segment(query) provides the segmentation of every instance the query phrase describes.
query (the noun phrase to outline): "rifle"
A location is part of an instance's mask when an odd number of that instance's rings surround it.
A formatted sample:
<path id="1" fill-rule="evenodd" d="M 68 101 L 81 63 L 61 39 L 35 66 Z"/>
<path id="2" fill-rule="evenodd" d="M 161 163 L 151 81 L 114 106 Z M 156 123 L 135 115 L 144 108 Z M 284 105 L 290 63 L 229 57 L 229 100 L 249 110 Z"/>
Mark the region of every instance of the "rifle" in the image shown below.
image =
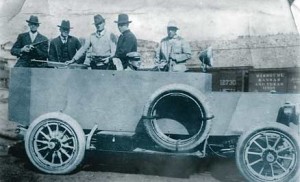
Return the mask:
<path id="1" fill-rule="evenodd" d="M 42 41 L 30 44 L 29 45 L 29 46 L 33 46 L 34 47 L 45 42 L 48 42 L 48 40 L 44 40 Z"/>
<path id="2" fill-rule="evenodd" d="M 171 43 L 171 46 L 168 59 L 168 64 L 166 69 L 165 67 L 165 71 L 169 72 L 173 71 L 173 61 L 174 61 L 171 57 L 172 52 L 173 54 L 173 46 Z"/>
<path id="3" fill-rule="evenodd" d="M 30 49 L 31 50 L 36 46 L 45 42 L 48 42 L 48 40 L 44 40 L 39 42 L 29 44 L 25 46 L 28 46 Z"/>
<path id="4" fill-rule="evenodd" d="M 91 62 L 95 62 L 95 63 L 97 66 L 102 65 L 103 65 L 106 59 L 110 57 L 108 56 L 91 56 L 89 57 L 91 60 Z"/>
<path id="5" fill-rule="evenodd" d="M 20 57 L 24 55 L 25 54 L 26 55 L 30 54 L 30 50 L 31 52 L 35 47 L 36 46 L 45 42 L 48 42 L 48 40 L 44 40 L 39 42 L 28 44 L 29 45 L 25 45 L 25 47 L 29 48 L 29 52 L 21 52 L 19 56 Z"/>
<path id="6" fill-rule="evenodd" d="M 48 42 L 48 40 L 44 40 L 39 42 L 29 44 L 25 46 L 27 47 L 31 50 L 30 51 L 34 49 L 32 48 L 36 48 L 34 47 L 45 42 Z M 23 54 L 22 52 L 21 55 Z"/>
<path id="7" fill-rule="evenodd" d="M 67 68 L 74 69 L 87 69 L 88 66 L 83 64 L 69 64 L 69 65 L 65 63 L 59 62 L 49 61 L 41 60 L 37 60 L 33 59 L 31 60 L 32 62 L 45 63 L 50 67 L 65 69 Z"/>

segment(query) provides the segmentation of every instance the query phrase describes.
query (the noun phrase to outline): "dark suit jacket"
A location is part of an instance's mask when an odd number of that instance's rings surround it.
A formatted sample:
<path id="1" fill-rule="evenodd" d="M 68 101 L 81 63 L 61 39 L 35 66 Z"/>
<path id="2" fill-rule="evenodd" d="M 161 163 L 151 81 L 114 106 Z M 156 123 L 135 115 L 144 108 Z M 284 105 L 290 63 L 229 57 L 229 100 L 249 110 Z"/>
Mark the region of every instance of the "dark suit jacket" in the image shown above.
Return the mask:
<path id="1" fill-rule="evenodd" d="M 11 50 L 11 54 L 23 60 L 37 59 L 38 60 L 46 60 L 48 56 L 48 41 L 47 37 L 43 36 L 42 34 L 38 33 L 34 41 L 35 42 L 31 42 L 29 32 L 24 33 L 20 34 L 19 33 L 17 40 L 14 44 Z M 34 43 L 43 42 L 41 41 L 46 41 L 42 43 L 37 45 L 36 45 L 34 49 L 28 53 L 21 53 L 21 48 L 22 48 L 26 45 L 28 45 Z"/>
<path id="2" fill-rule="evenodd" d="M 49 57 L 49 61 L 62 62 L 62 48 L 61 48 L 63 43 L 62 42 L 60 38 L 60 36 L 59 36 L 55 38 L 50 42 Z M 73 58 L 76 53 L 80 48 L 81 46 L 80 42 L 77 38 L 72 36 L 68 36 L 67 44 L 68 46 L 68 53 L 71 59 Z M 82 60 L 78 60 L 77 63 L 82 63 L 84 59 L 80 59 Z"/>
<path id="3" fill-rule="evenodd" d="M 116 50 L 115 57 L 119 58 L 122 62 L 124 69 L 126 69 L 128 65 L 128 59 L 126 56 L 127 53 L 132 52 L 136 52 L 137 50 L 137 40 L 135 36 L 130 30 L 126 30 L 126 31 L 122 33 L 118 39 L 117 46 Z"/>

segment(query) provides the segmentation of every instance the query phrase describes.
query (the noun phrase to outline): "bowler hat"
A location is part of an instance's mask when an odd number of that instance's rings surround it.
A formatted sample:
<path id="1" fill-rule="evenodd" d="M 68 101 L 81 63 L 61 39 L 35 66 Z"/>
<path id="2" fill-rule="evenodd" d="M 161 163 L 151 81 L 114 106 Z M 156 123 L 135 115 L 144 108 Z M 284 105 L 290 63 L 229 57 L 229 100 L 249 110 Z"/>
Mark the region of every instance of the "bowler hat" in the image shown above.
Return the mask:
<path id="1" fill-rule="evenodd" d="M 94 16 L 94 24 L 96 25 L 101 23 L 105 21 L 105 19 L 100 15 L 98 14 Z"/>
<path id="2" fill-rule="evenodd" d="M 27 19 L 26 22 L 34 24 L 40 24 L 37 16 L 31 15 L 28 21 Z"/>
<path id="3" fill-rule="evenodd" d="M 118 20 L 113 22 L 120 24 L 126 23 L 130 23 L 133 21 L 129 21 L 129 18 L 127 14 L 119 14 L 118 16 Z"/>
<path id="4" fill-rule="evenodd" d="M 65 29 L 71 29 L 74 27 L 70 27 L 70 21 L 68 20 L 62 20 L 61 25 L 58 25 L 58 27 Z"/>
<path id="5" fill-rule="evenodd" d="M 176 21 L 172 20 L 170 22 L 169 20 L 167 27 L 170 28 L 174 28 L 178 29 L 178 27 Z"/>

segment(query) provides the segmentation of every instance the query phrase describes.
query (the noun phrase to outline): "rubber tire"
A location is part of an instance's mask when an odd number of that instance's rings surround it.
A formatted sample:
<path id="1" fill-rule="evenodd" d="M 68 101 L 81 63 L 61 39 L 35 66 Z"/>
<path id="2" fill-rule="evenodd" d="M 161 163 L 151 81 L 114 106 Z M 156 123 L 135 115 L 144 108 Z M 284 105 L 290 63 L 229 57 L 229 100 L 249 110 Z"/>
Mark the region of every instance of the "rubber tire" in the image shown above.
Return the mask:
<path id="1" fill-rule="evenodd" d="M 263 124 L 262 124 L 255 127 L 242 134 L 239 139 L 237 144 L 236 151 L 236 164 L 238 168 L 241 173 L 248 181 L 259 182 L 263 182 L 267 181 L 266 179 L 262 179 L 254 178 L 247 169 L 246 165 L 243 161 L 244 148 L 247 144 L 248 140 L 254 135 L 259 132 L 265 130 L 274 130 L 279 131 L 283 133 L 291 139 L 298 150 L 297 149 L 297 154 L 296 159 L 298 159 L 296 166 L 292 174 L 293 175 L 286 176 L 285 178 L 277 180 L 272 180 L 272 182 L 276 182 L 297 181 L 297 178 L 298 180 L 300 169 L 300 158 L 299 135 L 298 135 L 290 128 L 282 124 L 274 122 L 270 123 L 271 122 Z"/>
<path id="2" fill-rule="evenodd" d="M 85 153 L 85 148 L 86 144 L 85 135 L 82 128 L 81 127 L 74 119 L 67 115 L 59 112 L 51 112 L 53 113 L 48 113 L 40 116 L 33 121 L 30 125 L 25 135 L 25 147 L 26 153 L 32 164 L 39 170 L 46 173 L 51 174 L 66 174 L 70 173 L 76 169 L 78 168 L 78 167 L 81 163 L 84 157 Z M 63 166 L 56 167 L 44 166 L 37 156 L 34 151 L 33 144 L 35 132 L 37 132 L 39 128 L 44 127 L 47 122 L 50 119 L 55 119 L 60 120 L 61 123 L 67 126 L 75 133 L 75 138 L 77 139 L 76 154 L 71 158 L 73 159 Z"/>
<path id="3" fill-rule="evenodd" d="M 205 120 L 205 128 L 200 134 L 199 132 L 191 138 L 184 140 L 177 140 L 170 138 L 163 134 L 156 132 L 152 124 L 152 120 L 147 118 L 151 117 L 151 111 L 153 102 L 166 93 L 169 93 L 174 91 L 178 91 L 182 92 L 187 93 L 198 101 L 198 102 L 202 107 L 204 118 L 210 117 L 211 115 L 210 108 L 207 100 L 205 96 L 197 89 L 188 85 L 182 84 L 171 84 L 160 88 L 153 93 L 148 100 L 144 107 L 143 114 L 144 117 L 143 122 L 146 131 L 150 138 L 157 144 L 163 148 L 171 151 L 182 152 L 192 150 L 205 140 L 208 136 L 211 126 L 211 120 Z"/>

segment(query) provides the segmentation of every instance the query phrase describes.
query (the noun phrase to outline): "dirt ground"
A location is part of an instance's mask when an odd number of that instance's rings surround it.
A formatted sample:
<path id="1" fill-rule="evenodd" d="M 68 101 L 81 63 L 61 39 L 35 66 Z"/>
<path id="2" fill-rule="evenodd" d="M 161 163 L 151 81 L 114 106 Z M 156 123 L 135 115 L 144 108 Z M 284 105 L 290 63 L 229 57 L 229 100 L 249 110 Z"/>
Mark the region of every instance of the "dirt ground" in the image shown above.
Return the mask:
<path id="1" fill-rule="evenodd" d="M 243 179 L 236 168 L 234 159 L 201 159 L 197 160 L 173 158 L 171 159 L 166 158 L 162 159 L 144 157 L 140 157 L 137 159 L 131 156 L 124 155 L 120 156 L 109 154 L 103 154 L 96 155 L 87 154 L 85 164 L 76 172 L 69 175 L 52 175 L 44 174 L 38 171 L 32 166 L 27 158 L 22 143 L 14 144 L 14 141 L 1 138 L 0 143 L 5 143 L 10 145 L 9 150 L 5 149 L 0 154 L 0 182 L 17 181 L 29 181 L 33 182 L 38 181 L 48 182 L 57 181 L 71 181 L 75 182 L 84 181 L 97 181 L 106 182 L 110 181 L 121 182 L 176 182 L 216 182 L 220 181 L 229 182 L 241 182 Z M 102 161 L 97 160 L 93 160 L 97 158 Z"/>

